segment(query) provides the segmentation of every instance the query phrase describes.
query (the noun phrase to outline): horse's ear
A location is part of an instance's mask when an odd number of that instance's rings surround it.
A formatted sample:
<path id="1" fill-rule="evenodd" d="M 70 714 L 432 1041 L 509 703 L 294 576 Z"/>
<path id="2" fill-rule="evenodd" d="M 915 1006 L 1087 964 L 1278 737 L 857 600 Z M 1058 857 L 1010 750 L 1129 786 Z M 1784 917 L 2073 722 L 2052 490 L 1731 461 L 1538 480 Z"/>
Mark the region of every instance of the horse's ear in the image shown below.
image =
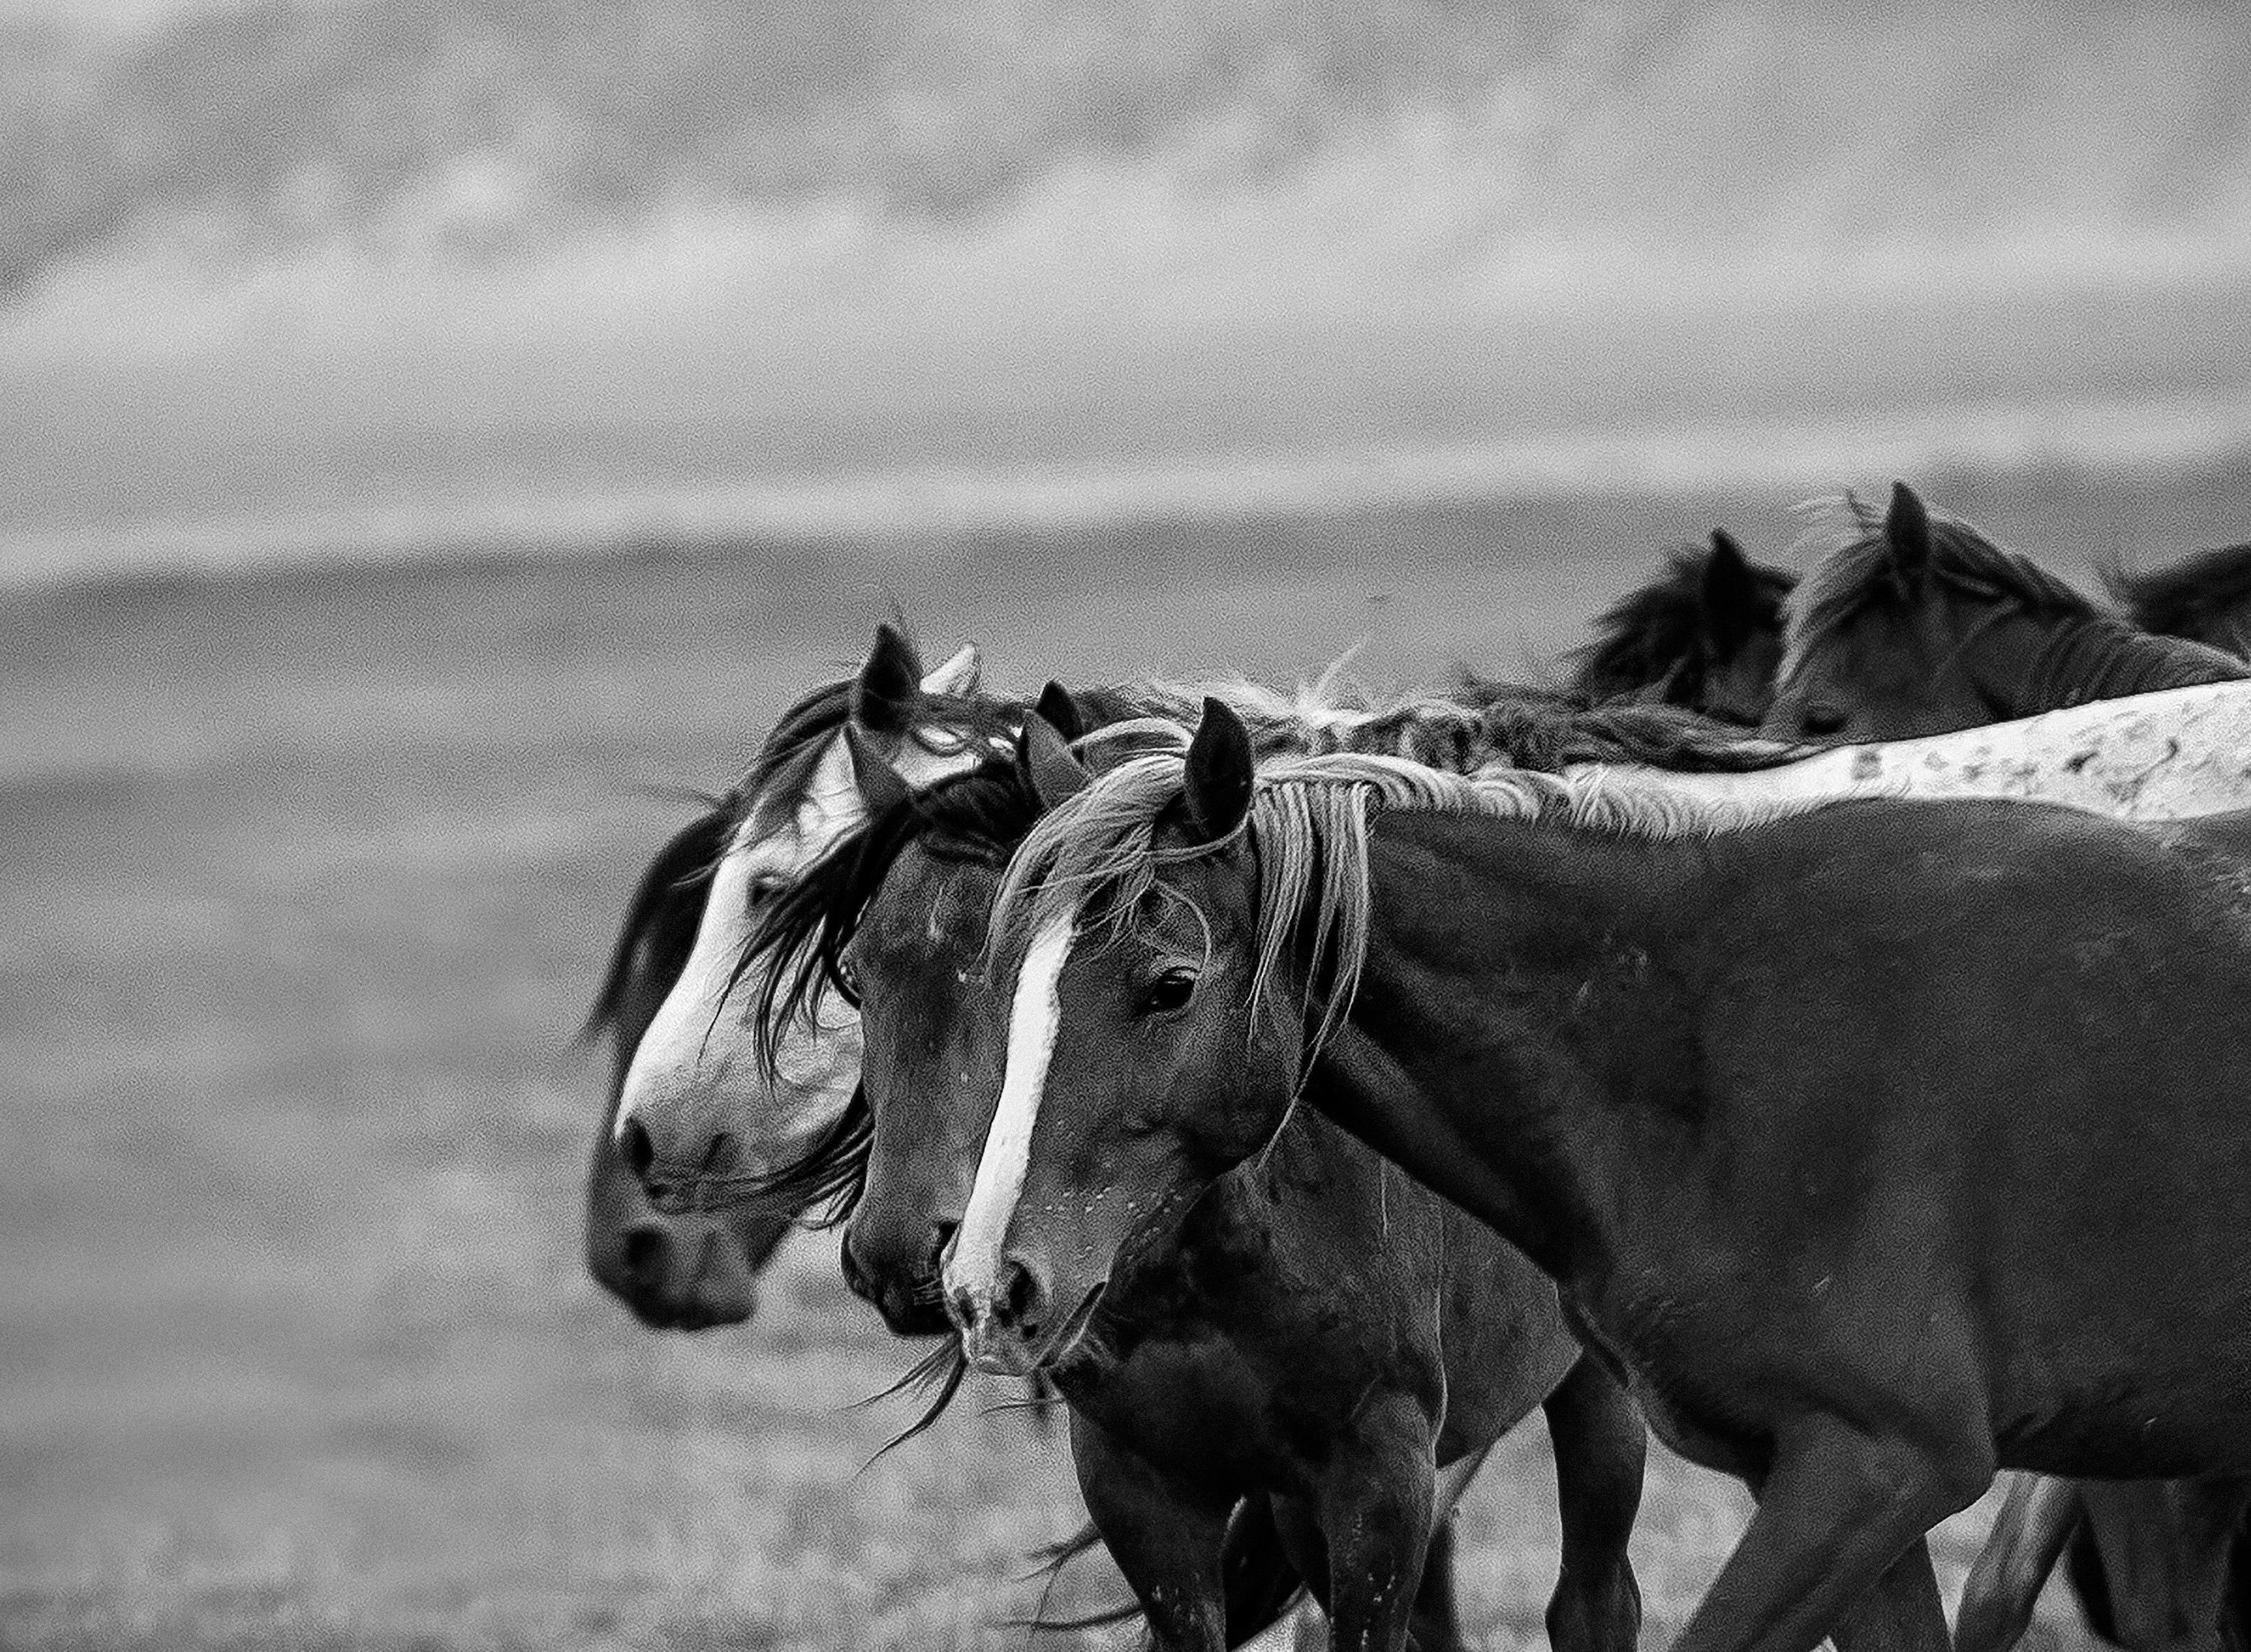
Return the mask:
<path id="1" fill-rule="evenodd" d="M 1902 598 L 1911 602 L 1919 592 L 1932 556 L 1929 515 L 1922 499 L 1905 482 L 1895 480 L 1884 523 L 1887 565 Z"/>
<path id="2" fill-rule="evenodd" d="M 964 698 L 974 694 L 978 688 L 981 674 L 981 654 L 977 644 L 967 643 L 952 656 L 923 677 L 919 686 L 924 694 Z"/>
<path id="3" fill-rule="evenodd" d="M 1036 715 L 1049 723 L 1066 743 L 1076 742 L 1085 734 L 1084 722 L 1074 696 L 1057 681 L 1050 680 L 1042 689 L 1035 706 Z"/>
<path id="4" fill-rule="evenodd" d="M 1710 548 L 1701 570 L 1699 600 L 1706 638 L 1720 654 L 1732 653 L 1749 641 L 1757 623 L 1757 579 L 1738 543 L 1723 529 L 1714 528 L 1710 534 Z"/>
<path id="5" fill-rule="evenodd" d="M 1198 841 L 1213 842 L 1229 837 L 1240 827 L 1250 809 L 1255 785 L 1255 770 L 1250 737 L 1239 715 L 1216 698 L 1206 697 L 1202 719 L 1187 753 L 1184 779 L 1184 803 L 1189 826 Z"/>
<path id="6" fill-rule="evenodd" d="M 870 733 L 890 736 L 902 734 L 911 725 L 922 693 L 923 666 L 913 646 L 894 626 L 880 624 L 871 652 L 855 680 L 851 698 L 850 722 Z"/>
<path id="7" fill-rule="evenodd" d="M 847 723 L 843 732 L 856 788 L 869 816 L 882 815 L 911 798 L 911 789 L 903 775 L 855 723 Z"/>
<path id="8" fill-rule="evenodd" d="M 1070 750 L 1064 736 L 1039 711 L 1027 715 L 1018 737 L 1015 757 L 1019 771 L 1046 809 L 1053 809 L 1091 783 L 1090 773 Z"/>

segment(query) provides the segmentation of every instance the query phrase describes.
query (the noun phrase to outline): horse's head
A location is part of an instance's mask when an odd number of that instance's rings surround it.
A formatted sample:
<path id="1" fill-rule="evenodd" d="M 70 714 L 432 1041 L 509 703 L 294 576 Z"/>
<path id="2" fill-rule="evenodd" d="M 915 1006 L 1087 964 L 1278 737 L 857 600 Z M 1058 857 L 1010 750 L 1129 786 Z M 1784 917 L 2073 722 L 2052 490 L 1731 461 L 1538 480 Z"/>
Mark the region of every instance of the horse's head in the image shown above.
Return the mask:
<path id="1" fill-rule="evenodd" d="M 1260 864 L 1244 828 L 1254 788 L 1251 746 L 1242 722 L 1212 701 L 1189 747 L 1123 762 L 1079 798 L 1089 779 L 1058 743 L 1033 725 L 1024 743 L 1042 799 L 1055 807 L 1015 857 L 995 911 L 999 957 L 1010 961 L 977 1005 L 983 1050 L 1006 1043 L 1005 1076 L 970 1199 L 945 1266 L 945 1296 L 973 1358 L 986 1368 L 1020 1372 L 1070 1361 L 1108 1283 L 1143 1246 L 1162 1238 L 1205 1189 L 1273 1137 L 1295 1096 L 1305 1040 L 1298 1016 L 1281 1013 L 1261 978 L 1260 888 Z"/>
<path id="2" fill-rule="evenodd" d="M 2007 719 L 2047 707 L 2029 702 L 2046 648 L 2060 630 L 2105 618 L 2088 598 L 2022 556 L 1995 544 L 1964 522 L 1931 516 L 1912 488 L 1897 482 L 1880 522 L 1853 496 L 1822 502 L 1808 540 L 1821 543 L 1821 560 L 1788 599 L 1784 655 L 1764 730 L 1778 737 L 1857 743 L 1939 734 Z"/>
<path id="3" fill-rule="evenodd" d="M 585 1255 L 592 1275 L 651 1326 L 691 1330 L 745 1321 L 755 1311 L 756 1275 L 793 1224 L 790 1218 L 738 1198 L 657 1206 L 619 1146 L 613 1129 L 627 1074 L 636 1049 L 688 959 L 709 892 L 710 867 L 725 839 L 731 811 L 724 803 L 677 834 L 651 862 L 633 900 L 592 1020 L 613 1041 L 607 1103 L 593 1143 L 587 1189 Z"/>
<path id="4" fill-rule="evenodd" d="M 862 1082 L 873 1128 L 863 1180 L 844 1235 L 843 1261 L 848 1281 L 901 1335 L 930 1334 L 950 1329 L 940 1290 L 940 1259 L 963 1214 L 1002 1077 L 1006 1056 L 1006 998 L 997 997 L 987 968 L 987 919 L 1007 861 L 1042 811 L 1020 757 L 943 784 L 875 818 L 849 871 L 828 897 L 826 945 L 836 957 L 836 973 L 858 1000 L 863 1038 Z M 1040 702 L 1037 727 L 1078 732 L 1078 708 L 1052 683 Z M 869 757 L 862 778 L 871 797 L 900 797 L 902 785 Z"/>
<path id="5" fill-rule="evenodd" d="M 847 1113 L 859 1068 L 858 1018 L 832 1001 L 779 1027 L 765 1050 L 751 1037 L 760 992 L 741 976 L 762 911 L 866 818 L 852 770 L 851 741 L 883 752 L 906 785 L 921 786 L 973 767 L 995 750 L 1006 727 L 996 707 L 973 697 L 978 667 L 973 648 L 926 674 L 905 639 L 886 626 L 856 679 L 815 692 L 782 720 L 743 789 L 708 883 L 708 896 L 677 981 L 655 1013 L 626 1074 L 615 1124 L 618 1148 L 660 1208 L 694 1206 L 711 1186 L 753 1190 L 800 1165 L 815 1144 L 833 1137 Z M 807 1207 L 802 1192 L 775 1192 L 767 1203 Z"/>
<path id="6" fill-rule="evenodd" d="M 895 1333 L 935 1334 L 950 1329 L 939 1286 L 940 1259 L 963 1214 L 1005 1062 L 1005 1005 L 994 1014 L 985 966 L 986 919 L 1001 878 L 999 862 L 943 849 L 925 840 L 904 845 L 862 916 L 844 959 L 845 972 L 861 998 L 864 1047 L 862 1074 L 874 1129 L 864 1183 L 845 1232 L 843 1255 L 846 1275 L 855 1291 L 877 1306 Z"/>
<path id="7" fill-rule="evenodd" d="M 1752 563 L 1726 530 L 1714 529 L 1698 571 L 1694 681 L 1685 696 L 1673 702 L 1720 721 L 1748 728 L 1759 728 L 1770 708 L 1783 654 L 1783 605 L 1795 581 L 1785 571 Z"/>
<path id="8" fill-rule="evenodd" d="M 1742 726 L 1756 728 L 1765 716 L 1782 654 L 1782 605 L 1794 581 L 1785 570 L 1753 563 L 1727 531 L 1714 529 L 1706 547 L 1688 547 L 1674 554 L 1657 577 L 1624 596 L 1594 621 L 1594 639 L 1576 653 L 1572 690 L 1594 704 L 1622 701 L 1671 704 Z"/>

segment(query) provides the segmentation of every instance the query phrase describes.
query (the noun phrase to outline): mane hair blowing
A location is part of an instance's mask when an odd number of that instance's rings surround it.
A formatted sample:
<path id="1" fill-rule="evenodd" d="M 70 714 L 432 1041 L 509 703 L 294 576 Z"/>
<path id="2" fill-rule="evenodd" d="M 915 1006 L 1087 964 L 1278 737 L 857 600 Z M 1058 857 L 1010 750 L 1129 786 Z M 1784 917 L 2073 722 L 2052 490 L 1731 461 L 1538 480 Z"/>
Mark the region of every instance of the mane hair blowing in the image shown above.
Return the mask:
<path id="1" fill-rule="evenodd" d="M 1220 853 L 1245 833 L 1256 856 L 1259 887 L 1250 1010 L 1255 1015 L 1271 992 L 1294 937 L 1310 928 L 1306 1002 L 1321 1012 L 1308 1054 L 1317 1054 L 1349 1012 L 1365 960 L 1371 924 L 1370 833 L 1378 811 L 1463 813 L 1665 840 L 1732 832 L 1821 805 L 1819 800 L 1725 805 L 1610 785 L 1599 775 L 1563 777 L 1523 770 L 1491 770 L 1466 777 L 1376 754 L 1336 753 L 1275 761 L 1261 770 L 1250 807 L 1236 834 L 1209 843 L 1160 845 L 1160 830 L 1183 804 L 1188 732 L 1177 729 L 1165 750 L 1128 759 L 1042 815 L 1009 862 L 994 906 L 988 948 L 996 976 L 1040 933 L 1060 923 L 1085 926 L 1089 911 L 1099 911 L 1093 925 L 1115 937 L 1134 932 L 1159 899 L 1186 899 L 1160 881 L 1165 867 Z"/>

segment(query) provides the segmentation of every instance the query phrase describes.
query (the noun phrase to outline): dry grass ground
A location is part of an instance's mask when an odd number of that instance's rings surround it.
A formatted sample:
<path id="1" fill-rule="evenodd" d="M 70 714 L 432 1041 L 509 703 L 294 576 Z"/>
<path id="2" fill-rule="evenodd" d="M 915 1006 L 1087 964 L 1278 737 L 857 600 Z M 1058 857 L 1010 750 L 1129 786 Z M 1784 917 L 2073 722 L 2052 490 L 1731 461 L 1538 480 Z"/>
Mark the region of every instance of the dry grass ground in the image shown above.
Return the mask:
<path id="1" fill-rule="evenodd" d="M 578 1261 L 578 1180 L 599 1071 L 568 1045 L 625 890 L 676 811 L 644 787 L 723 782 L 788 695 L 853 660 L 894 601 L 937 647 L 975 633 L 1007 681 L 1236 667 L 1289 675 L 1364 638 L 1368 675 L 1403 684 L 1461 659 L 1513 671 L 1557 648 L 1669 538 L 1728 519 L 1770 553 L 1787 536 L 1771 500 L 1471 508 L 1313 522 L 1179 526 L 882 551 L 818 547 L 87 591 L 15 600 L 0 613 L 0 1645 L 39 1649 L 1018 1647 L 993 1621 L 1029 1601 L 1011 1579 L 1029 1548 L 1073 1529 L 1080 1513 L 1059 1444 L 976 1388 L 936 1432 L 862 1469 L 906 1413 L 899 1401 L 853 1411 L 909 1359 L 841 1290 L 827 1238 L 792 1241 L 751 1327 L 693 1338 L 645 1334 L 589 1284 Z M 2251 513 L 2244 480 L 2134 490 L 2053 478 L 2011 490 L 1933 480 L 1933 495 L 2070 564 L 2242 536 Z M 1536 1644 L 1553 1559 L 1550 1476 L 1535 1426 L 1502 1451 L 1469 1500 L 1463 1571 L 1470 1621 L 1491 1647 Z M 1653 1645 L 1670 1637 L 1729 1545 L 1746 1508 L 1734 1486 L 1659 1457 L 1638 1541 Z M 1079 1605 L 1113 1599 L 1116 1580 L 1090 1561 L 1063 1593 Z M 1957 1579 L 1977 1534 L 1974 1513 L 1944 1534 L 1943 1562 Z"/>

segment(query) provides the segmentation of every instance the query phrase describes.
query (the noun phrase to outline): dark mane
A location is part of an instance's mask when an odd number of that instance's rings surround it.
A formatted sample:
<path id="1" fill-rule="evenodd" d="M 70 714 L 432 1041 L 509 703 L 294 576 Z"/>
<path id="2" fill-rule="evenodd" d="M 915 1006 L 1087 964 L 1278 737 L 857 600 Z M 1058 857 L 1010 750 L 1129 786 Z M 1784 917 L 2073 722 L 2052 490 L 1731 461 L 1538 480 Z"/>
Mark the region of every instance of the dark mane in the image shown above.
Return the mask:
<path id="1" fill-rule="evenodd" d="M 684 968 L 694 943 L 715 868 L 732 831 L 738 810 L 737 794 L 710 799 L 706 812 L 675 834 L 653 857 L 633 893 L 582 1035 L 589 1040 L 617 1028 L 637 959 L 646 951 L 649 971 L 668 992 Z"/>
<path id="2" fill-rule="evenodd" d="M 1809 528 L 1798 543 L 1798 552 L 1818 560 L 1786 601 L 1787 646 L 1782 675 L 1790 676 L 1797 661 L 1872 607 L 1903 600 L 1892 568 L 1883 516 L 1853 494 L 1811 502 Z M 2095 600 L 2025 554 L 2003 547 L 1964 521 L 1934 512 L 1929 514 L 1929 576 L 1943 586 L 1988 601 L 2015 603 L 2034 617 L 2062 617 L 2091 620 L 2110 618 Z"/>
<path id="3" fill-rule="evenodd" d="M 800 803 L 821 760 L 851 716 L 855 683 L 848 678 L 814 688 L 785 713 L 760 747 L 737 794 L 758 826 L 768 826 L 778 812 Z M 1004 742 L 1012 738 L 1022 708 L 1016 702 L 924 692 L 920 696 L 915 722 L 905 736 L 929 752 L 942 753 L 956 750 L 962 741 Z"/>
<path id="4" fill-rule="evenodd" d="M 839 964 L 867 905 L 880 889 L 897 858 L 911 842 L 922 841 L 934 853 L 1002 864 L 1040 812 L 1040 805 L 1008 759 L 993 759 L 973 770 L 906 797 L 850 831 L 767 902 L 734 970 L 729 992 L 755 971 L 758 992 L 751 1013 L 758 1058 L 769 1074 L 776 1072 L 780 1039 L 792 1022 L 813 1015 L 828 990 L 851 996 Z M 859 1199 L 871 1144 L 872 1114 L 863 1091 L 856 1088 L 844 1115 L 794 1163 L 760 1180 L 758 1192 L 805 1208 L 826 1205 L 822 1226 L 845 1219 Z"/>
<path id="5" fill-rule="evenodd" d="M 800 798 L 824 751 L 842 729 L 850 714 L 853 684 L 849 679 L 829 682 L 812 690 L 785 712 L 754 757 L 738 793 L 752 809 L 763 813 L 777 806 L 780 798 Z"/>
<path id="6" fill-rule="evenodd" d="M 1611 701 L 1662 685 L 1687 660 L 1696 656 L 1703 639 L 1703 578 L 1710 552 L 1704 545 L 1690 543 L 1674 550 L 1656 577 L 1621 597 L 1591 621 L 1592 639 L 1564 656 L 1572 667 L 1570 688 L 1591 702 Z M 1790 571 L 1755 563 L 1749 564 L 1759 607 L 1758 620 L 1768 626 L 1778 624 L 1783 603 L 1797 581 Z"/>
<path id="7" fill-rule="evenodd" d="M 1591 703 L 1582 692 L 1502 682 L 1465 674 L 1458 693 L 1476 716 L 1479 748 L 1474 764 L 1433 762 L 1430 766 L 1458 770 L 1499 765 L 1555 774 L 1581 764 L 1633 764 L 1685 773 L 1750 772 L 1781 766 L 1811 754 L 1807 746 L 1757 736 L 1683 707 L 1650 702 Z"/>
<path id="8" fill-rule="evenodd" d="M 2135 624 L 2144 631 L 2199 641 L 2241 654 L 2251 643 L 2251 614 L 2241 611 L 2251 603 L 2251 543 L 2197 552 L 2158 568 L 2131 571 L 2115 566 L 2104 571 L 2106 586 Z"/>
<path id="9" fill-rule="evenodd" d="M 1041 812 L 1038 800 L 1020 778 L 1012 760 L 994 759 L 920 792 L 911 793 L 846 834 L 768 902 L 737 966 L 737 979 L 755 968 L 761 971 L 752 1016 L 759 1058 L 772 1069 L 781 1034 L 792 1021 L 814 1013 L 820 995 L 829 989 L 848 993 L 839 964 L 864 910 L 907 846 L 918 840 L 940 855 L 1003 864 Z"/>

